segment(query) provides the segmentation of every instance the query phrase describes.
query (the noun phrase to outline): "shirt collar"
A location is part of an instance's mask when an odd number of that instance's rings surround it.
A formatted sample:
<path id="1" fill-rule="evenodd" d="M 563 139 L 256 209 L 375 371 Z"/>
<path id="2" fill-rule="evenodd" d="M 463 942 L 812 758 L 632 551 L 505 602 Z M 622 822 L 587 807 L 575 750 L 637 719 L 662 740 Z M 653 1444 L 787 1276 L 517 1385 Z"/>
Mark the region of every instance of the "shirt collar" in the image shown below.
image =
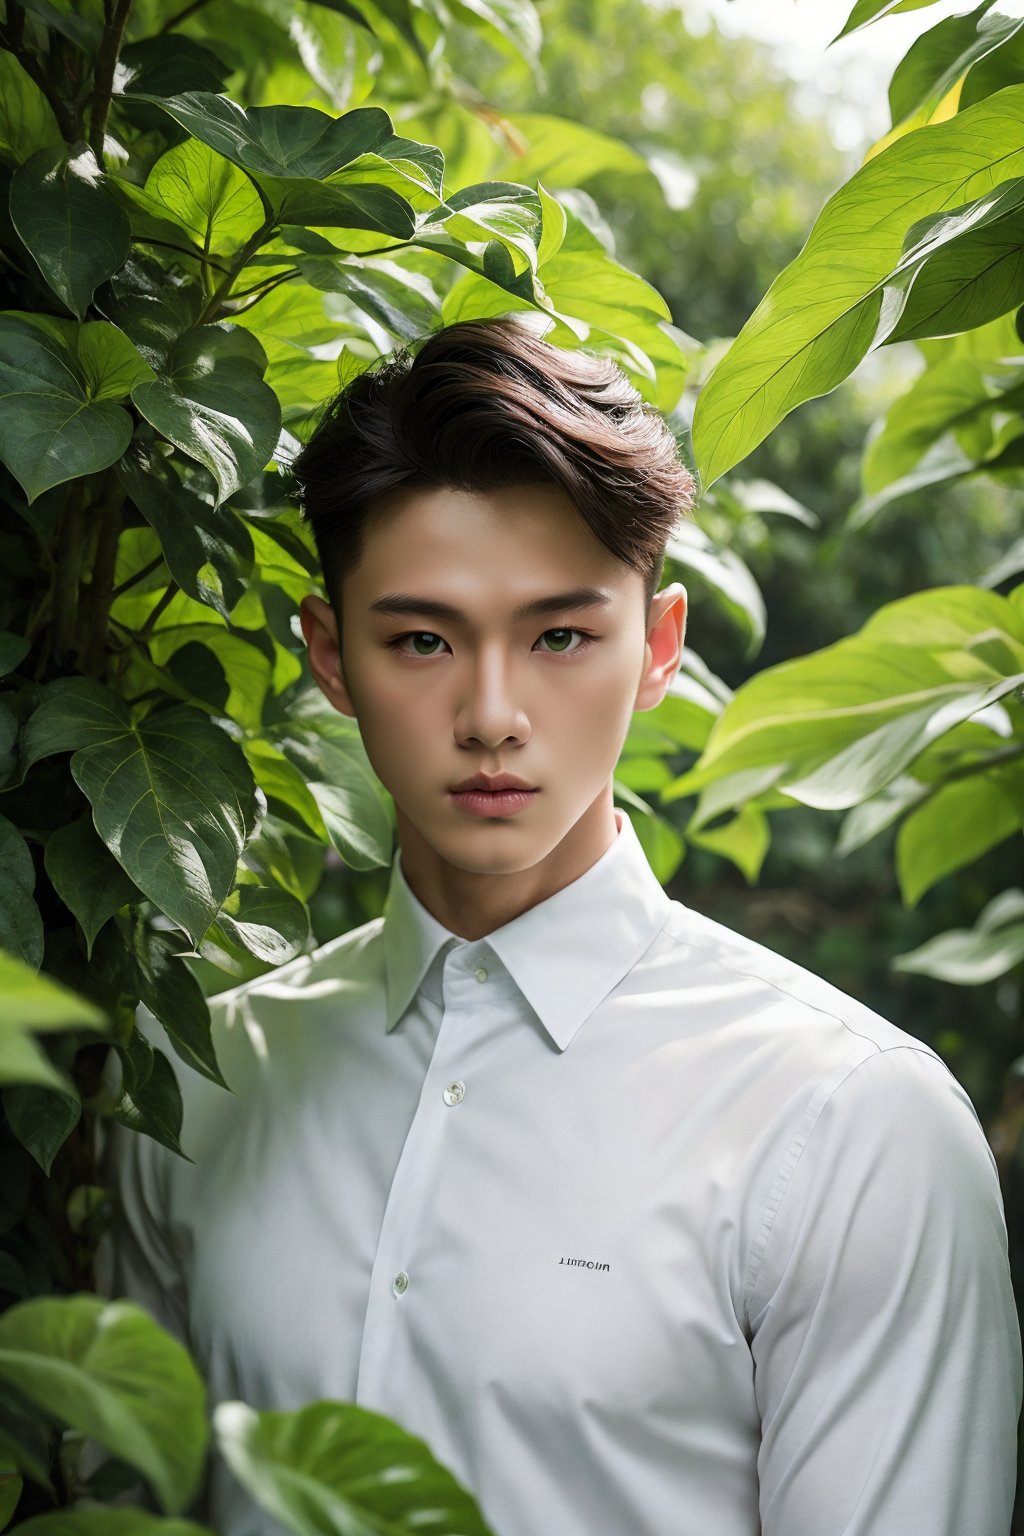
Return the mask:
<path id="1" fill-rule="evenodd" d="M 563 1051 L 589 1016 L 632 969 L 663 927 L 672 902 L 652 871 L 628 814 L 615 808 L 618 836 L 602 856 L 579 878 L 478 941 L 495 952 L 559 1049 Z M 387 1031 L 393 1030 L 409 1006 L 441 948 L 450 943 L 465 944 L 424 907 L 406 881 L 399 851 L 394 861 L 384 911 L 383 932 L 387 989 Z"/>

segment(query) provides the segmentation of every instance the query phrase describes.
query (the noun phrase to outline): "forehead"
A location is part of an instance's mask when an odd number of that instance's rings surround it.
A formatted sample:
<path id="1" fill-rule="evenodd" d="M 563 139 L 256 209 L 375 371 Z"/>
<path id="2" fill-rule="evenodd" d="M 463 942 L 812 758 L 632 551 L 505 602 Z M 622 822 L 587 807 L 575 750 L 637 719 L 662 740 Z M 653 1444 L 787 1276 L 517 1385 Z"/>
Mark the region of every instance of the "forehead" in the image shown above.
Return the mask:
<path id="1" fill-rule="evenodd" d="M 584 586 L 601 588 L 618 601 L 642 586 L 642 577 L 603 545 L 561 489 L 550 485 L 523 485 L 482 492 L 448 488 L 407 488 L 377 502 L 366 519 L 362 560 L 350 577 L 351 591 L 369 604 L 383 593 L 401 590 L 427 592 L 464 609 L 490 600 L 510 609 L 532 597 Z"/>

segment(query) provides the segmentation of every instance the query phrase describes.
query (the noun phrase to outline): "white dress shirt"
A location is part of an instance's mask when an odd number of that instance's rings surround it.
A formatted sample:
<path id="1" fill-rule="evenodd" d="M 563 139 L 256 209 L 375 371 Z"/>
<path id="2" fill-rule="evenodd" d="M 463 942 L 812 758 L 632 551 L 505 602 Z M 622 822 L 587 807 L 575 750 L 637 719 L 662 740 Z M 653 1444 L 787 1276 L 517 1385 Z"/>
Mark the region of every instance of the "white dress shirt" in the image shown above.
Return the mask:
<path id="1" fill-rule="evenodd" d="M 318 1398 L 345 1399 L 388 1415 L 422 1438 L 475 1496 L 497 1536 L 1009 1536 L 1022 1364 L 996 1166 L 967 1094 L 931 1049 L 803 968 L 667 896 L 650 869 L 628 816 L 616 810 L 617 840 L 579 879 L 487 936 L 471 942 L 452 935 L 412 894 L 396 854 L 384 915 L 261 978 L 212 999 L 215 1047 L 231 1094 L 174 1061 L 184 1096 L 183 1161 L 147 1138 L 114 1126 L 107 1147 L 123 1207 L 105 1294 L 133 1296 L 191 1346 L 214 1402 L 237 1397 L 257 1408 L 292 1409 Z M 225 1536 L 277 1534 L 215 1455 L 201 1515 Z"/>

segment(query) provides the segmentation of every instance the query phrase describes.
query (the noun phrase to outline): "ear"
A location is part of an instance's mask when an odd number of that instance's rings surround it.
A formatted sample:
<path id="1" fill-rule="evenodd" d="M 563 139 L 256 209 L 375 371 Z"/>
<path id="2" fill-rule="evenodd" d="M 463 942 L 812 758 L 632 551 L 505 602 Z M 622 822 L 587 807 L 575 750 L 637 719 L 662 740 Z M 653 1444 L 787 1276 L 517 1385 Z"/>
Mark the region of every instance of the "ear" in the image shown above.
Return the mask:
<path id="1" fill-rule="evenodd" d="M 307 649 L 311 671 L 321 691 L 334 708 L 344 715 L 355 718 L 356 712 L 344 679 L 336 617 L 330 604 L 318 596 L 311 594 L 302 600 L 299 610 L 300 622 Z"/>
<path id="2" fill-rule="evenodd" d="M 684 585 L 675 581 L 653 598 L 649 617 L 644 669 L 637 692 L 634 711 L 653 709 L 661 702 L 679 668 L 684 643 L 687 609 L 687 594 Z"/>

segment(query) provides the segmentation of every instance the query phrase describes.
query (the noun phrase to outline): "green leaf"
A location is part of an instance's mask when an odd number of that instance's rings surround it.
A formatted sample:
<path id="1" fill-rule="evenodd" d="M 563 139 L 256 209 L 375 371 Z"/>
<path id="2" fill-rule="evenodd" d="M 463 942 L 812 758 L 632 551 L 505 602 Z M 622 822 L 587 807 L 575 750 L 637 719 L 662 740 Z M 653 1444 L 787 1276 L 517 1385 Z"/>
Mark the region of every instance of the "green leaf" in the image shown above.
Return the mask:
<path id="1" fill-rule="evenodd" d="M 817 808 L 842 809 L 873 796 L 940 736 L 1024 682 L 1024 626 L 1011 601 L 970 586 L 935 588 L 883 606 L 859 633 L 813 654 L 765 670 L 741 686 L 717 722 L 700 762 L 681 780 L 688 792 L 729 776 L 761 772 L 786 795 Z"/>
<path id="2" fill-rule="evenodd" d="M 194 39 L 176 32 L 159 34 L 122 46 L 117 62 L 124 72 L 122 89 L 126 94 L 140 93 L 164 97 L 191 90 L 203 90 L 215 93 L 220 92 L 231 70 L 214 52 Z"/>
<path id="3" fill-rule="evenodd" d="M 730 821 L 718 827 L 696 831 L 686 830 L 689 841 L 729 859 L 743 873 L 750 886 L 756 883 L 770 844 L 770 833 L 768 819 L 762 810 L 747 804 Z"/>
<path id="4" fill-rule="evenodd" d="M 246 950 L 264 963 L 276 966 L 283 964 L 304 952 L 310 936 L 309 914 L 303 903 L 283 889 L 245 884 L 237 887 L 218 916 L 217 925 L 230 942 Z"/>
<path id="5" fill-rule="evenodd" d="M 1007 770 L 992 769 L 940 786 L 901 824 L 896 841 L 896 867 L 904 905 L 912 908 L 939 880 L 979 858 L 991 848 L 1020 831 L 1024 817 L 1024 778 Z"/>
<path id="6" fill-rule="evenodd" d="M 180 703 L 154 712 L 134 723 L 122 699 L 90 679 L 68 678 L 54 681 L 23 730 L 24 767 L 55 752 L 72 750 L 71 775 L 92 804 L 97 832 L 140 890 L 196 941 L 204 934 L 232 888 L 238 859 L 259 820 L 252 774 L 239 747 L 198 709 Z"/>
<path id="7" fill-rule="evenodd" d="M 392 825 L 377 777 L 370 765 L 356 723 L 334 711 L 316 688 L 291 701 L 287 723 L 267 729 L 267 738 L 303 775 L 327 828 L 330 841 L 349 867 L 363 871 L 390 864 L 394 841 Z"/>
<path id="8" fill-rule="evenodd" d="M 5 1115 L 13 1133 L 49 1178 L 54 1158 L 81 1118 L 81 1102 L 78 1093 L 70 1094 L 36 1086 L 12 1086 L 5 1088 L 3 1098 Z"/>
<path id="9" fill-rule="evenodd" d="M 894 126 L 924 104 L 937 105 L 972 66 L 1014 38 L 1024 26 L 1024 17 L 1001 9 L 995 0 L 987 0 L 973 11 L 947 17 L 916 40 L 896 68 L 889 86 L 889 101 Z"/>
<path id="10" fill-rule="evenodd" d="M 114 1508 L 104 1505 L 85 1509 L 62 1509 L 34 1517 L 17 1526 L 16 1536 L 215 1536 L 208 1527 L 186 1520 L 167 1518 L 137 1509 Z"/>
<path id="11" fill-rule="evenodd" d="M 222 501 L 253 479 L 271 459 L 280 433 L 280 407 L 272 390 L 262 381 L 267 359 L 257 340 L 245 329 L 224 323 L 196 327 L 179 338 L 171 350 L 167 374 L 134 387 L 131 398 L 146 420 L 180 449 L 212 472 Z"/>
<path id="12" fill-rule="evenodd" d="M 130 226 L 117 201 L 112 197 L 90 150 L 71 157 L 61 150 L 46 149 L 38 151 L 14 172 L 10 193 L 10 214 L 14 226 L 56 295 L 82 320 L 97 286 L 122 266 L 129 252 Z"/>
<path id="13" fill-rule="evenodd" d="M 229 1467 L 260 1507 L 300 1536 L 366 1536 L 387 1531 L 414 1530 L 426 1536 L 490 1536 L 472 1497 L 433 1456 L 425 1443 L 380 1414 L 342 1402 L 318 1401 L 293 1412 L 257 1412 L 239 1401 L 224 1401 L 214 1409 L 213 1422 L 219 1449 Z"/>
<path id="14" fill-rule="evenodd" d="M 163 1027 L 178 1057 L 194 1070 L 222 1087 L 227 1087 L 218 1064 L 212 1040 L 209 1008 L 201 986 L 177 950 L 171 936 L 147 925 L 134 934 L 133 948 L 138 974 L 138 989 L 141 1000 Z"/>
<path id="15" fill-rule="evenodd" d="M 439 318 L 440 306 L 428 279 L 403 269 L 398 263 L 385 261 L 368 262 L 353 256 L 330 258 L 322 256 L 301 256 L 296 260 L 302 275 L 311 285 L 324 291 L 344 294 L 355 308 L 379 323 L 392 335 L 403 341 L 415 340 L 431 330 Z"/>
<path id="16" fill-rule="evenodd" d="M 995 185 L 1024 174 L 1024 87 L 1009 88 L 946 121 L 911 132 L 868 161 L 824 206 L 800 255 L 778 276 L 697 397 L 692 442 L 705 486 L 745 457 L 798 403 L 827 392 L 848 375 L 872 344 L 881 314 L 883 283 L 898 262 L 906 229 L 919 220 L 986 195 Z"/>
<path id="17" fill-rule="evenodd" d="M 79 923 L 85 938 L 87 958 L 91 959 L 93 946 L 97 933 L 112 916 L 124 906 L 140 899 L 142 895 L 96 833 L 90 814 L 86 813 L 52 832 L 45 847 L 44 862 L 46 871 L 57 893 Z"/>
<path id="18" fill-rule="evenodd" d="M 993 899 L 983 910 L 974 929 L 953 929 L 940 934 L 913 950 L 897 956 L 891 962 L 893 970 L 922 974 L 958 985 L 980 985 L 997 979 L 1024 961 L 1024 891 L 1012 887 Z"/>
<path id="19" fill-rule="evenodd" d="M 682 521 L 667 542 L 666 549 L 670 558 L 686 568 L 695 571 L 705 581 L 728 616 L 745 634 L 747 642 L 747 659 L 755 656 L 763 644 L 766 627 L 766 611 L 763 595 L 748 567 L 732 549 L 717 547 L 705 531 L 696 523 Z"/>
<path id="20" fill-rule="evenodd" d="M 179 1084 L 169 1060 L 163 1052 L 153 1048 L 137 1026 L 127 1046 L 114 1042 L 123 1070 L 122 1094 L 112 1113 L 118 1122 L 134 1132 L 147 1135 L 176 1154 L 191 1162 L 179 1144 L 183 1116 L 183 1104 Z"/>
<path id="21" fill-rule="evenodd" d="M 44 935 L 42 918 L 33 896 L 35 884 L 35 869 L 27 842 L 18 828 L 5 817 L 0 816 L 0 948 L 17 956 L 35 970 L 41 965 L 43 957 Z"/>
<path id="22" fill-rule="evenodd" d="M 20 164 L 41 148 L 63 149 L 64 141 L 52 109 L 42 91 L 31 79 L 11 52 L 0 48 L 0 155 Z"/>
<path id="23" fill-rule="evenodd" d="M 542 228 L 542 205 L 538 194 L 530 187 L 518 183 L 490 181 L 466 187 L 449 197 L 420 227 L 427 234 L 436 226 L 441 226 L 449 237 L 463 243 L 498 239 L 522 253 L 534 268 L 537 264 L 537 250 Z"/>
<path id="24" fill-rule="evenodd" d="M 246 590 L 254 567 L 253 541 L 243 520 L 229 507 L 214 508 L 187 489 L 168 460 L 136 438 L 117 466 L 117 474 L 132 501 L 155 531 L 172 577 L 191 598 L 214 609 L 225 621 Z"/>
<path id="25" fill-rule="evenodd" d="M 980 327 L 1024 302 L 1024 258 L 1020 249 L 1024 231 L 1024 177 L 1000 185 L 987 195 L 949 213 L 931 216 L 910 228 L 891 288 L 888 283 L 876 342 L 893 342 L 943 335 Z"/>
<path id="26" fill-rule="evenodd" d="M 394 137 L 390 116 L 379 107 L 360 107 L 335 118 L 313 108 L 297 106 L 252 107 L 246 110 L 228 98 L 205 92 L 192 91 L 168 98 L 152 97 L 153 101 L 196 138 L 253 176 L 308 178 L 319 183 L 364 153 L 381 152 Z"/>
<path id="27" fill-rule="evenodd" d="M 933 4 L 936 0 L 857 0 L 842 30 L 833 42 L 887 15 L 911 11 Z"/>
<path id="28" fill-rule="evenodd" d="M 176 1514 L 189 1505 L 199 1486 L 207 1440 L 205 1387 L 184 1347 L 151 1320 L 141 1308 L 125 1300 L 109 1302 L 88 1293 L 61 1297 L 42 1297 L 18 1303 L 0 1315 L 0 1378 L 55 1422 L 79 1431 L 145 1474 L 165 1512 Z"/>
<path id="29" fill-rule="evenodd" d="M 487 30 L 496 32 L 529 62 L 536 63 L 539 58 L 542 35 L 540 19 L 532 0 L 451 0 L 455 13 L 476 23 L 483 22 Z"/>
<path id="30" fill-rule="evenodd" d="M 155 162 L 140 193 L 137 189 L 134 198 L 157 217 L 169 219 L 180 226 L 203 253 L 227 254 L 237 251 L 261 226 L 265 218 L 263 207 L 251 180 L 231 162 L 201 142 L 191 139 L 170 149 Z"/>
<path id="31" fill-rule="evenodd" d="M 280 178 L 262 177 L 261 186 L 273 209 L 277 222 L 375 231 L 403 240 L 408 239 L 416 230 L 415 210 L 407 199 L 385 185 L 367 185 L 351 182 L 343 178 L 327 182 L 319 182 L 309 178 Z"/>
<path id="32" fill-rule="evenodd" d="M 0 457 L 23 487 L 30 502 L 52 486 L 109 467 L 126 448 L 132 433 L 132 419 L 126 410 L 108 399 L 97 398 L 82 362 L 57 336 L 21 315 L 0 314 Z"/>
<path id="33" fill-rule="evenodd" d="M 0 1083 L 34 1085 L 51 1088 L 73 1096 L 77 1091 L 71 1079 L 56 1068 L 32 1037 L 32 1031 L 61 1031 L 83 1027 L 97 1034 L 108 1033 L 110 1025 L 106 1015 L 89 1001 L 49 976 L 37 972 L 13 955 L 0 950 Z"/>
<path id="34" fill-rule="evenodd" d="M 549 188 L 566 188 L 582 186 L 592 178 L 610 172 L 651 174 L 643 156 L 620 140 L 569 119 L 542 113 L 513 113 L 505 117 L 524 142 L 524 149 L 505 167 L 514 173 L 515 181 L 533 185 L 541 181 Z"/>
<path id="35" fill-rule="evenodd" d="M 17 670 L 21 663 L 30 652 L 31 644 L 27 637 L 7 631 L 0 631 L 0 677 L 6 677 Z"/>

